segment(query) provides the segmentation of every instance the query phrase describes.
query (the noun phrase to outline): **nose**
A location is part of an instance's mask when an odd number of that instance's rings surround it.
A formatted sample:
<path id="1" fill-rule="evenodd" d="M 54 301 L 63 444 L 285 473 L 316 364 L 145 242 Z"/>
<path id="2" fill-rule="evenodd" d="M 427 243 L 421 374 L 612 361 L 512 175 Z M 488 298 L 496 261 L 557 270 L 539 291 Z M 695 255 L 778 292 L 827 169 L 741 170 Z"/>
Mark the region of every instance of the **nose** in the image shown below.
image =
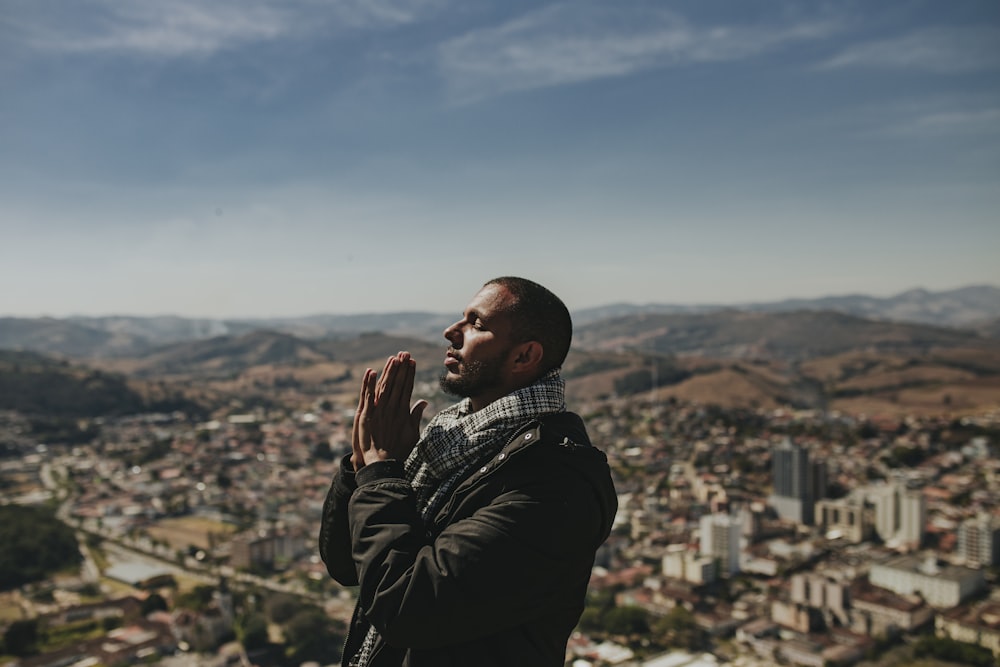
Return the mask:
<path id="1" fill-rule="evenodd" d="M 460 347 L 460 343 L 455 342 L 460 338 L 460 327 L 461 321 L 457 321 L 444 330 L 443 334 L 446 339 L 451 343 L 453 347 Z"/>

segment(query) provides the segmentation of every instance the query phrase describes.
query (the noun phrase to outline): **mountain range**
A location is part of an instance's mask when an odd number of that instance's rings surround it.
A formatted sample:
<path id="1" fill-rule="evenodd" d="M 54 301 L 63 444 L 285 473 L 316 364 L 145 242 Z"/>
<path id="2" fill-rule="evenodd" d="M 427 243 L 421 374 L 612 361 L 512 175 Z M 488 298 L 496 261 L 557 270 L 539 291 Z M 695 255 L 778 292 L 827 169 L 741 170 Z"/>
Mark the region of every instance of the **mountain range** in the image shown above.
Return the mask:
<path id="1" fill-rule="evenodd" d="M 456 318 L 457 313 L 403 312 L 246 319 L 215 319 L 169 316 L 149 317 L 125 316 L 50 318 L 24 318 L 0 317 L 0 349 L 21 349 L 76 358 L 101 358 L 132 357 L 147 354 L 160 347 L 181 342 L 239 336 L 259 330 L 275 331 L 310 340 L 352 338 L 364 332 L 374 332 L 440 342 L 442 330 Z M 879 321 L 912 323 L 973 330 L 988 337 L 1000 335 L 1000 288 L 984 285 L 939 292 L 916 289 L 885 298 L 860 295 L 852 295 L 723 306 L 718 305 L 616 304 L 579 310 L 572 313 L 578 330 L 590 333 L 579 339 L 580 344 L 593 338 L 595 330 L 626 317 L 669 315 L 735 317 L 739 313 L 791 313 L 805 311 L 826 311 Z"/>
<path id="2" fill-rule="evenodd" d="M 740 408 L 818 408 L 854 414 L 975 414 L 1000 408 L 1000 289 L 976 287 L 944 293 L 912 291 L 881 301 L 884 308 L 873 312 L 874 297 L 834 297 L 814 302 L 787 302 L 726 308 L 622 304 L 575 312 L 576 329 L 573 348 L 562 369 L 568 381 L 568 399 L 575 404 L 636 395 Z M 235 406 L 307 406 L 329 401 L 340 406 L 356 400 L 357 382 L 366 367 L 380 368 L 386 357 L 401 349 L 409 350 L 418 364 L 416 393 L 440 406 L 447 399 L 436 389 L 446 343 L 440 332 L 455 316 L 413 312 L 252 320 L 223 320 L 139 317 L 0 319 L 0 380 L 0 408 L 78 418 L 78 405 L 94 413 L 164 408 L 207 413 Z M 935 318 L 934 324 L 900 321 L 887 315 Z M 866 311 L 866 317 L 846 312 L 850 308 Z"/>

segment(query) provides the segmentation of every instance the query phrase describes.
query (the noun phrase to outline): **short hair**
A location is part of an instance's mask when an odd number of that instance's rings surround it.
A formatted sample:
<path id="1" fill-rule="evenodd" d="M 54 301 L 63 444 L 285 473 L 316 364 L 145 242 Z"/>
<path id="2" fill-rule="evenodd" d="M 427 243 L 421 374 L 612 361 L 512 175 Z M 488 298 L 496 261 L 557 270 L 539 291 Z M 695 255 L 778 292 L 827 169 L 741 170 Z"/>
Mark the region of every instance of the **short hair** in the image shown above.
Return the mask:
<path id="1" fill-rule="evenodd" d="M 525 278 L 505 276 L 491 279 L 484 286 L 497 285 L 506 289 L 514 297 L 513 301 L 505 311 L 511 316 L 512 336 L 516 343 L 531 341 L 539 341 L 543 347 L 542 374 L 561 366 L 566 358 L 572 340 L 572 323 L 570 314 L 565 304 L 551 291 L 539 284 Z"/>

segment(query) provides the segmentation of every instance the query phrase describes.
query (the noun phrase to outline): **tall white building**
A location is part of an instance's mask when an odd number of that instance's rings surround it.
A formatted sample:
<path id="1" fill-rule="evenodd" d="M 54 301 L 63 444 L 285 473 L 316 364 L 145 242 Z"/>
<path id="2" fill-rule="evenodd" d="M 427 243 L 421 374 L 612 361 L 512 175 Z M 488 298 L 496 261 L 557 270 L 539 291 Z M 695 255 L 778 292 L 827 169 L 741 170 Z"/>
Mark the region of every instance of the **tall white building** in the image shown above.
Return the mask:
<path id="1" fill-rule="evenodd" d="M 740 571 L 740 541 L 742 529 L 742 523 L 739 517 L 721 513 L 719 514 L 709 514 L 702 517 L 700 521 L 700 554 L 714 558 L 719 564 L 719 571 L 722 576 L 729 576 Z"/>
<path id="2" fill-rule="evenodd" d="M 899 525 L 900 516 L 898 487 L 894 484 L 883 484 L 868 487 L 868 500 L 875 508 L 875 531 L 883 541 L 887 542 L 894 537 Z"/>
<path id="3" fill-rule="evenodd" d="M 885 544 L 912 549 L 920 548 L 925 535 L 927 514 L 926 509 L 926 500 L 921 490 L 910 490 L 898 483 L 869 486 L 867 492 L 867 501 L 873 505 L 875 512 L 875 530 Z"/>
<path id="4" fill-rule="evenodd" d="M 911 549 L 919 549 L 923 542 L 925 534 L 927 518 L 926 499 L 921 490 L 906 490 L 901 493 L 901 511 L 900 524 L 895 539 L 901 546 Z"/>
<path id="5" fill-rule="evenodd" d="M 1000 521 L 988 514 L 984 513 L 963 522 L 958 530 L 958 552 L 968 566 L 975 567 L 987 567 L 1000 564 Z"/>

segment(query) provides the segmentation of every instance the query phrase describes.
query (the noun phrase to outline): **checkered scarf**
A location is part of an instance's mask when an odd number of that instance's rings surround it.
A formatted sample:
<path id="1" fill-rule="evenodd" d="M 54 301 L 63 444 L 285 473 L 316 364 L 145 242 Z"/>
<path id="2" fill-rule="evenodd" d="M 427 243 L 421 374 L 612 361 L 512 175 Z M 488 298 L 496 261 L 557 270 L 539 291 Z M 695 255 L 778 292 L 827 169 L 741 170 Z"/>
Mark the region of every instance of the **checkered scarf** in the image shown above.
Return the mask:
<path id="1" fill-rule="evenodd" d="M 511 393 L 491 403 L 479 411 L 472 412 L 471 400 L 467 398 L 438 413 L 426 427 L 421 438 L 405 462 L 404 466 L 405 476 L 417 494 L 417 504 L 425 520 L 429 520 L 456 483 L 470 468 L 487 458 L 506 443 L 506 436 L 529 420 L 541 414 L 565 410 L 564 391 L 565 384 L 556 368 L 533 384 Z"/>
<path id="2" fill-rule="evenodd" d="M 441 411 L 429 422 L 421 437 L 404 464 L 404 475 L 416 492 L 418 508 L 425 522 L 431 519 L 457 483 L 471 469 L 492 456 L 507 443 L 508 437 L 519 427 L 541 414 L 565 411 L 564 389 L 566 384 L 555 368 L 533 384 L 511 393 L 474 412 L 471 407 L 471 400 L 467 398 Z M 353 667 L 365 667 L 369 664 L 378 634 L 374 627 L 370 627 L 362 646 L 349 664 Z"/>

